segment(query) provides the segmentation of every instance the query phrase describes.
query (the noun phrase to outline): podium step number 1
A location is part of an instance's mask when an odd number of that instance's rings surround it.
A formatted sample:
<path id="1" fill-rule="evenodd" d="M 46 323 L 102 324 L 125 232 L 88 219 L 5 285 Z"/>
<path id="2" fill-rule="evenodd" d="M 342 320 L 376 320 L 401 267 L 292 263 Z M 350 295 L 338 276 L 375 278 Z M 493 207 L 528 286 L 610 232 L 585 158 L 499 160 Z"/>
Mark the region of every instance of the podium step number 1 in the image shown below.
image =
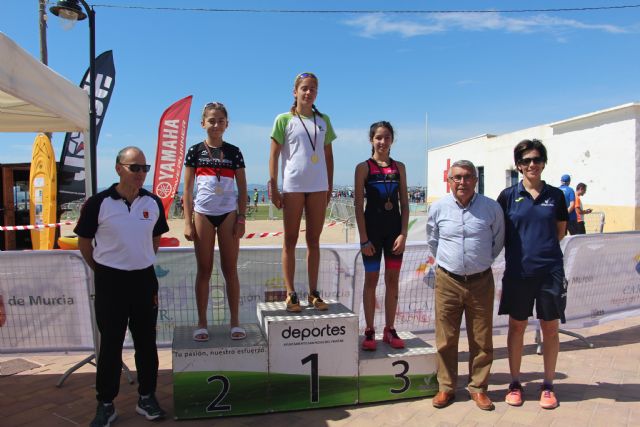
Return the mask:
<path id="1" fill-rule="evenodd" d="M 358 350 L 358 317 L 341 304 L 331 302 L 327 311 L 320 311 L 307 307 L 300 313 L 287 313 L 283 302 L 276 303 L 259 303 L 257 309 L 258 320 L 267 337 L 269 352 L 269 372 L 271 411 L 281 411 L 355 404 L 357 400 Z"/>

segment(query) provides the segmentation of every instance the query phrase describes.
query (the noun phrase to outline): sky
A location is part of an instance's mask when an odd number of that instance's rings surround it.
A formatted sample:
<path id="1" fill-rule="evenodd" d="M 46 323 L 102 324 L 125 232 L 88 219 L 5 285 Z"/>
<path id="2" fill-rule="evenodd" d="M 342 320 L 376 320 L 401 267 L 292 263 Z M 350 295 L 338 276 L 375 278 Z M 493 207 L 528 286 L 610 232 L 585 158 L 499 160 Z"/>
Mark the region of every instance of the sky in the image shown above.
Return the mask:
<path id="1" fill-rule="evenodd" d="M 99 0 L 94 6 L 96 13 L 96 53 L 113 50 L 116 73 L 115 87 L 98 142 L 98 187 L 105 187 L 118 180 L 113 166 L 118 149 L 131 144 L 142 148 L 151 164 L 155 158 L 159 118 L 167 106 L 188 95 L 193 95 L 186 148 L 206 137 L 200 123 L 202 107 L 208 102 L 219 101 L 227 106 L 230 121 L 224 139 L 243 150 L 248 184 L 265 184 L 269 177 L 268 163 L 271 128 L 276 115 L 291 108 L 294 77 L 300 72 L 311 71 L 319 76 L 319 94 L 315 105 L 330 117 L 338 137 L 333 144 L 335 164 L 334 186 L 352 185 L 355 165 L 371 155 L 367 132 L 371 123 L 385 119 L 393 124 L 396 134 L 391 157 L 406 164 L 408 185 L 425 185 L 426 150 L 486 133 L 502 134 L 640 100 L 640 7 L 591 11 L 535 11 L 518 13 L 507 10 L 576 8 L 640 4 L 640 0 L 434 1 L 325 1 L 321 2 L 218 0 Z M 47 36 L 49 67 L 77 85 L 88 67 L 89 33 L 86 20 L 65 31 L 60 19 L 49 12 Z M 38 0 L 4 1 L 0 30 L 39 59 Z M 0 135 L 0 163 L 29 162 L 35 134 L 13 133 Z M 349 13 L 280 13 L 275 10 L 313 10 L 353 11 Z M 64 134 L 53 134 L 54 151 L 60 156 Z M 178 8 L 194 10 L 161 10 L 153 8 Z M 437 10 L 452 13 L 416 13 Z"/>

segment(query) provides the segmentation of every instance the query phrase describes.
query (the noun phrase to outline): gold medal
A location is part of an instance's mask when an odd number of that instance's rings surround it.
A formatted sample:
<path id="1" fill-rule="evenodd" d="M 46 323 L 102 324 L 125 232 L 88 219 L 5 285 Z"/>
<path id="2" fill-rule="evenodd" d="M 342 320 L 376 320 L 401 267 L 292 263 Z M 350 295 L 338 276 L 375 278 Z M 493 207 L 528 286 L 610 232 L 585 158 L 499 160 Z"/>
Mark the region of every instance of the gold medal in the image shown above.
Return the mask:
<path id="1" fill-rule="evenodd" d="M 384 209 L 388 211 L 391 211 L 393 209 L 393 205 L 391 201 L 389 199 L 384 205 Z"/>
<path id="2" fill-rule="evenodd" d="M 311 161 L 314 165 L 315 164 L 317 163 L 319 159 L 317 154 L 314 153 L 311 157 Z"/>
<path id="3" fill-rule="evenodd" d="M 223 189 L 221 185 L 217 185 L 215 188 L 215 194 L 219 196 L 223 194 Z"/>

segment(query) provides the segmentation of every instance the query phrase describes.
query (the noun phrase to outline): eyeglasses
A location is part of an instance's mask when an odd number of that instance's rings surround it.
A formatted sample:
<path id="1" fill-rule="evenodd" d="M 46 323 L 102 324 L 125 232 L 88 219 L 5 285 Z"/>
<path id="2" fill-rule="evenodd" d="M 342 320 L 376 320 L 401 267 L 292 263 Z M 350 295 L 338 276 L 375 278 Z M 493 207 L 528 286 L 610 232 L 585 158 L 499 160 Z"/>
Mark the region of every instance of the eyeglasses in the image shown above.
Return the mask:
<path id="1" fill-rule="evenodd" d="M 318 78 L 312 73 L 310 72 L 304 72 L 297 75 L 296 80 L 310 77 L 316 79 Z"/>
<path id="2" fill-rule="evenodd" d="M 531 157 L 529 158 L 524 158 L 520 159 L 517 163 L 522 166 L 527 166 L 532 162 L 537 165 L 543 163 L 544 159 L 541 157 Z"/>
<path id="3" fill-rule="evenodd" d="M 463 181 L 469 182 L 475 180 L 476 178 L 476 176 L 472 175 L 468 174 L 470 175 L 458 175 L 450 176 L 449 179 L 450 179 L 456 183 L 459 183 Z"/>
<path id="4" fill-rule="evenodd" d="M 135 164 L 124 164 L 120 163 L 120 165 L 125 166 L 132 172 L 135 173 L 142 172 L 146 173 L 150 171 L 151 166 L 146 164 L 145 165 Z"/>

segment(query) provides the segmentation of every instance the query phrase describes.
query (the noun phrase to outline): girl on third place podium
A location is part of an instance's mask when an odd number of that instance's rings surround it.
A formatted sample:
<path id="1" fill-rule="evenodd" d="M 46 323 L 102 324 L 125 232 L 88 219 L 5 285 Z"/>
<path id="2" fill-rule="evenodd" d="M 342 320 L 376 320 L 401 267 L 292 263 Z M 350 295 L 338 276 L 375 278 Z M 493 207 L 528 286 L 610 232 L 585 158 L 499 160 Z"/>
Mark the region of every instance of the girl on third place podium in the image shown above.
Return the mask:
<path id="1" fill-rule="evenodd" d="M 269 165 L 272 202 L 278 209 L 283 209 L 284 237 L 284 245 L 282 255 L 283 274 L 287 293 L 286 304 L 287 311 L 299 313 L 302 309 L 294 286 L 295 264 L 295 253 L 303 210 L 305 214 L 306 225 L 307 263 L 309 289 L 308 304 L 318 310 L 328 310 L 328 305 L 322 299 L 317 289 L 318 274 L 320 258 L 319 241 L 324 222 L 326 207 L 331 195 L 333 178 L 333 157 L 331 143 L 336 137 L 328 116 L 319 112 L 314 104 L 318 89 L 318 79 L 313 73 L 305 72 L 296 76 L 293 89 L 294 102 L 289 112 L 278 115 L 275 120 L 272 132 Z M 282 156 L 282 195 L 278 189 L 278 158 Z"/>
<path id="2" fill-rule="evenodd" d="M 184 234 L 187 239 L 194 242 L 197 265 L 195 292 L 198 316 L 198 327 L 193 334 L 194 341 L 206 341 L 210 338 L 207 326 L 207 310 L 209 295 L 209 282 L 212 274 L 215 239 L 217 233 L 222 272 L 225 280 L 230 312 L 231 339 L 242 339 L 246 337 L 246 332 L 239 324 L 239 282 L 237 272 L 237 262 L 239 250 L 239 239 L 245 234 L 245 215 L 247 204 L 247 189 L 244 159 L 239 148 L 222 140 L 223 135 L 228 126 L 228 115 L 224 104 L 216 102 L 206 104 L 203 111 L 201 124 L 207 135 L 206 140 L 190 147 L 187 153 L 185 163 L 184 210 L 185 223 Z M 194 180 L 197 186 L 195 200 L 193 200 Z M 235 184 L 238 190 L 236 195 Z"/>
<path id="3" fill-rule="evenodd" d="M 360 238 L 362 255 L 365 271 L 365 279 L 363 293 L 363 305 L 366 325 L 365 338 L 362 344 L 362 349 L 371 351 L 376 350 L 374 323 L 374 315 L 376 300 L 375 292 L 379 277 L 381 259 L 384 252 L 385 263 L 385 325 L 382 340 L 394 348 L 404 348 L 404 341 L 397 335 L 394 325 L 398 296 L 399 276 L 408 228 L 409 211 L 405 165 L 390 158 L 390 148 L 394 141 L 394 130 L 389 122 L 381 121 L 370 125 L 369 137 L 372 147 L 372 157 L 357 165 L 355 173 L 355 214 Z M 364 204 L 365 196 L 367 200 L 365 209 Z"/>

